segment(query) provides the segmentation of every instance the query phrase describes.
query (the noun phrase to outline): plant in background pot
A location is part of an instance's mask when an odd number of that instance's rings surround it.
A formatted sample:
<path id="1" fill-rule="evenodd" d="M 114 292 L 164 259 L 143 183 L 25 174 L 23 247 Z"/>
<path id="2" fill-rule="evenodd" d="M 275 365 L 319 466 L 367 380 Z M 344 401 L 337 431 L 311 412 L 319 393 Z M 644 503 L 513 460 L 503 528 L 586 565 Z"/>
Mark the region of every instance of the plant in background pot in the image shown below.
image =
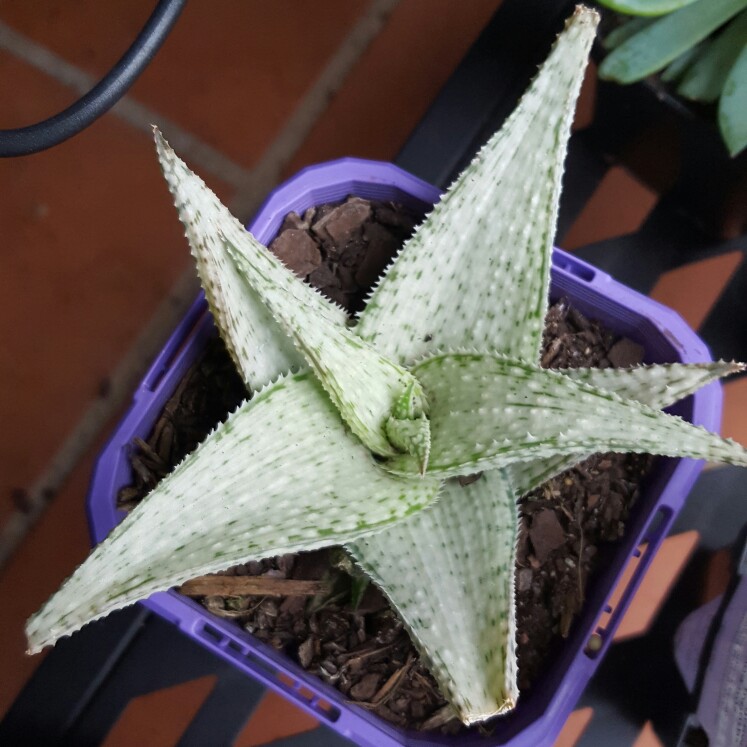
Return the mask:
<path id="1" fill-rule="evenodd" d="M 442 690 L 464 723 L 474 723 L 514 708 L 518 696 L 515 645 L 514 559 L 518 496 L 597 450 L 644 452 L 747 464 L 746 450 L 660 410 L 716 378 L 740 369 L 732 363 L 550 372 L 537 365 L 548 294 L 552 246 L 565 146 L 586 58 L 596 24 L 596 13 L 578 8 L 519 107 L 440 201 L 387 271 L 353 327 L 343 311 L 298 279 L 250 235 L 156 135 L 159 158 L 186 230 L 213 315 L 251 396 L 158 486 L 99 547 L 27 625 L 32 652 L 118 608 L 199 575 L 268 556 L 342 544 L 397 609 Z M 464 487 L 453 479 L 480 473 L 481 478 Z"/>
<path id="2" fill-rule="evenodd" d="M 743 0 L 597 0 L 600 4 L 621 14 L 635 16 L 609 33 L 604 40 L 604 46 L 609 52 L 599 68 L 600 77 L 624 84 L 634 83 L 658 72 L 661 82 L 675 87 L 677 94 L 691 101 L 710 104 L 718 101 L 718 124 L 724 141 L 732 157 L 740 153 L 747 145 L 747 2 Z"/>

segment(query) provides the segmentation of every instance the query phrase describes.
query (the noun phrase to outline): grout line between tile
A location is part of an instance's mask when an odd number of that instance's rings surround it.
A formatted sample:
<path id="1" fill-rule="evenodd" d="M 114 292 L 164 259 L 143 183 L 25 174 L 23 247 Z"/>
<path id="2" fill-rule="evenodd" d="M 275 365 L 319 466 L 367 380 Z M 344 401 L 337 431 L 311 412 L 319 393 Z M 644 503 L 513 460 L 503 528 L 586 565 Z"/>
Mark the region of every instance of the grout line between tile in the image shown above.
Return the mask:
<path id="1" fill-rule="evenodd" d="M 191 266 L 177 281 L 169 294 L 143 329 L 109 378 L 109 386 L 106 397 L 94 401 L 62 443 L 59 449 L 28 491 L 27 510 L 15 512 L 0 530 L 0 572 L 6 562 L 82 458 L 95 442 L 108 422 L 126 402 L 170 333 L 181 319 L 199 291 L 199 285 L 194 270 Z"/>
<path id="2" fill-rule="evenodd" d="M 381 31 L 400 0 L 373 0 L 354 25 L 288 120 L 279 134 L 266 150 L 261 159 L 238 189 L 229 207 L 242 220 L 248 219 L 268 192 L 279 180 L 283 169 L 298 151 L 320 117 L 328 107 L 332 98 L 340 89 L 349 73 Z"/>
<path id="3" fill-rule="evenodd" d="M 352 28 L 255 168 L 249 171 L 238 166 L 222 154 L 178 126 L 128 97 L 123 98 L 111 111 L 129 124 L 150 134 L 150 124 L 158 122 L 167 134 L 172 146 L 195 165 L 238 188 L 229 206 L 242 220 L 250 217 L 267 193 L 278 182 L 283 168 L 296 153 L 353 67 L 382 29 L 401 0 L 373 0 Z M 107 398 L 94 402 L 65 440 L 49 464 L 28 491 L 28 510 L 14 513 L 0 530 L 0 571 L 27 533 L 110 419 L 124 403 L 171 331 L 185 312 L 200 287 L 191 267 L 180 278 L 110 377 L 110 389 Z M 88 91 L 96 82 L 94 78 L 18 33 L 0 21 L 0 49 L 16 56 L 42 72 L 80 93 Z"/>
<path id="4" fill-rule="evenodd" d="M 214 148 L 188 132 L 174 122 L 125 95 L 110 111 L 118 117 L 137 129 L 151 134 L 151 124 L 158 124 L 167 136 L 172 146 L 198 167 L 235 187 L 243 185 L 251 173 Z M 87 93 L 99 80 L 0 21 L 0 49 L 12 55 L 81 95 Z"/>

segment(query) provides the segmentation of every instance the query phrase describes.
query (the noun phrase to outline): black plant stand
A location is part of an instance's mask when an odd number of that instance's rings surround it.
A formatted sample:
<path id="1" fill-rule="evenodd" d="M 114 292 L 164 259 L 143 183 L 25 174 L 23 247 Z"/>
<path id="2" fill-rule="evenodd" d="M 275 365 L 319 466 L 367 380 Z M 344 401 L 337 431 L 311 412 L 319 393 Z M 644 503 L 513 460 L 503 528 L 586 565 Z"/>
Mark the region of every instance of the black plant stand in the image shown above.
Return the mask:
<path id="1" fill-rule="evenodd" d="M 112 615 L 58 644 L 47 656 L 0 725 L 0 745 L 96 745 L 102 741 L 131 697 L 211 673 L 219 682 L 180 740 L 179 746 L 230 745 L 259 702 L 264 689 L 138 605 Z M 579 746 L 631 746 L 644 721 L 651 718 L 666 744 L 676 744 L 692 706 L 672 666 L 671 637 L 676 624 L 695 604 L 687 590 L 697 576 L 704 552 L 730 544 L 747 520 L 747 504 L 742 493 L 743 473 L 724 468 L 703 474 L 674 530 L 698 529 L 704 537 L 700 551 L 686 571 L 648 636 L 613 647 L 585 695 L 581 705 L 592 705 L 597 712 Z M 505 0 L 398 156 L 399 165 L 433 183 L 446 186 L 486 138 L 511 111 L 574 5 L 566 0 Z M 680 265 L 747 246 L 747 241 L 715 242 L 682 212 L 675 198 L 662 199 L 639 232 L 579 250 L 579 257 L 592 256 L 595 265 L 642 292 L 648 292 L 662 273 Z M 611 156 L 598 128 L 610 126 L 604 121 L 572 136 L 559 224 L 558 244 L 609 168 Z M 743 265 L 699 331 L 718 358 L 747 360 L 747 262 Z M 351 743 L 322 726 L 317 730 L 275 742 L 276 747 L 332 747 Z M 663 691 L 670 694 L 665 704 L 651 708 Z"/>

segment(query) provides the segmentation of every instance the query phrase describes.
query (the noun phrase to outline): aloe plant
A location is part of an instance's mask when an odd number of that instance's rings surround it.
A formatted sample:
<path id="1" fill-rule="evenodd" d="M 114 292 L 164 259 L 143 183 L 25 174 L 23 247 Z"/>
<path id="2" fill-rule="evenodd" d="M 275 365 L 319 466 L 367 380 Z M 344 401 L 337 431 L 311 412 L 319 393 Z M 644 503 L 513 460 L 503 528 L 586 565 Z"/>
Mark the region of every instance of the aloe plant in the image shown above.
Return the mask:
<path id="1" fill-rule="evenodd" d="M 705 103 L 718 102 L 718 123 L 724 141 L 731 155 L 735 156 L 747 146 L 747 0 L 597 0 L 600 4 L 620 13 L 635 16 L 611 32 L 604 43 L 610 52 L 599 68 L 600 77 L 624 84 L 636 82 L 654 73 L 660 73 L 663 81 L 676 86 L 677 93 L 687 99 Z"/>
<path id="2" fill-rule="evenodd" d="M 354 325 L 341 310 L 297 278 L 245 230 L 155 132 L 159 159 L 191 246 L 213 315 L 252 396 L 175 469 L 89 557 L 26 625 L 31 653 L 109 612 L 194 577 L 254 559 L 341 543 L 385 593 L 405 622 L 419 651 L 462 720 L 469 724 L 512 709 L 518 699 L 513 578 L 518 496 L 596 451 L 642 451 L 747 464 L 744 448 L 659 410 L 707 383 L 742 368 L 736 364 L 645 366 L 627 370 L 546 371 L 539 366 L 539 350 L 548 297 L 550 261 L 565 150 L 576 99 L 597 22 L 597 13 L 579 7 L 513 114 L 447 192 L 388 269 Z M 483 478 L 464 488 L 452 478 L 479 472 Z"/>

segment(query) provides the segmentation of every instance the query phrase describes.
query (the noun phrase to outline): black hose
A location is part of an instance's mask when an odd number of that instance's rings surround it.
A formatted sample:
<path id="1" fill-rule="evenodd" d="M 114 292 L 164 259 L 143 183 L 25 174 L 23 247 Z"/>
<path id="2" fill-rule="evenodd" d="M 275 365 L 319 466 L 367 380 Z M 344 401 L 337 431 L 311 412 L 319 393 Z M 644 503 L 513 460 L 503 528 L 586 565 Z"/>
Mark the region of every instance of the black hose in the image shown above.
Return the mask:
<path id="1" fill-rule="evenodd" d="M 27 155 L 45 150 L 64 141 L 80 132 L 112 107 L 125 94 L 159 49 L 184 7 L 186 0 L 159 0 L 158 4 L 142 30 L 131 46 L 105 77 L 91 90 L 64 111 L 36 124 L 16 129 L 0 130 L 0 157 L 9 157 Z"/>

